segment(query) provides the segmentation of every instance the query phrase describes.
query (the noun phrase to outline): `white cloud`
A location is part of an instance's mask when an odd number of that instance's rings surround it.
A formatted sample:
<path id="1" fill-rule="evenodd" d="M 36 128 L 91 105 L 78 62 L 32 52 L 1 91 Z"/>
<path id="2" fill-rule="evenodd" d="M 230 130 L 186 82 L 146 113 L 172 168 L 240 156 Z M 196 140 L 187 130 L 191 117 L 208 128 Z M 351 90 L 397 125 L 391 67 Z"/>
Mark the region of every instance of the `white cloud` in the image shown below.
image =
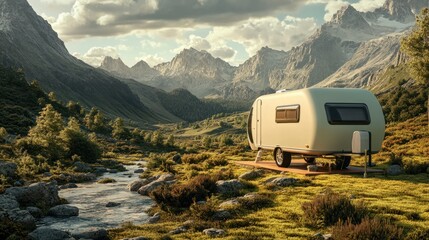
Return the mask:
<path id="1" fill-rule="evenodd" d="M 40 2 L 45 4 L 52 5 L 68 5 L 75 2 L 77 0 L 40 0 Z"/>
<path id="2" fill-rule="evenodd" d="M 118 58 L 119 56 L 117 52 L 117 47 L 108 46 L 106 47 L 94 47 L 90 49 L 84 54 L 83 55 L 79 53 L 73 53 L 73 56 L 80 59 L 89 64 L 96 67 L 100 66 L 101 63 L 107 55 L 113 58 Z"/>
<path id="3" fill-rule="evenodd" d="M 149 64 L 149 66 L 153 67 L 154 66 L 159 64 L 165 62 L 165 59 L 157 54 L 153 55 L 147 55 L 143 57 L 139 58 L 135 58 L 136 61 L 138 61 L 142 60 Z"/>
<path id="4" fill-rule="evenodd" d="M 56 18 L 51 16 L 46 15 L 48 14 L 43 13 L 39 15 L 51 24 L 55 22 L 56 20 Z"/>
<path id="5" fill-rule="evenodd" d="M 351 4 L 347 2 L 342 0 L 336 0 L 332 1 L 328 1 L 325 7 L 325 11 L 326 13 L 324 17 L 325 22 L 326 21 L 330 21 L 335 13 L 339 10 L 344 6 L 350 5 Z"/>
<path id="6" fill-rule="evenodd" d="M 227 40 L 233 41 L 243 45 L 250 56 L 254 55 L 259 49 L 265 46 L 280 50 L 288 50 L 293 47 L 300 44 L 318 28 L 313 18 L 296 18 L 288 16 L 284 20 L 279 20 L 273 17 L 269 17 L 258 19 L 250 19 L 234 26 L 228 27 L 214 27 L 207 38 L 212 43 Z"/>
<path id="7" fill-rule="evenodd" d="M 358 2 L 351 5 L 356 8 L 359 11 L 363 12 L 367 12 L 372 11 L 380 7 L 382 7 L 385 2 L 385 0 L 361 0 Z"/>
<path id="8" fill-rule="evenodd" d="M 152 40 L 148 40 L 146 39 L 141 41 L 141 46 L 144 48 L 150 47 L 153 48 L 157 48 L 161 47 L 161 42 L 154 41 Z"/>
<path id="9" fill-rule="evenodd" d="M 179 53 L 185 48 L 193 48 L 200 51 L 204 50 L 205 51 L 209 52 L 212 56 L 217 57 L 229 62 L 234 61 L 237 51 L 232 48 L 228 46 L 224 40 L 217 40 L 212 43 L 210 41 L 214 39 L 206 38 L 192 34 L 187 38 L 179 39 L 178 38 L 177 43 L 181 46 L 173 50 L 174 53 Z"/>

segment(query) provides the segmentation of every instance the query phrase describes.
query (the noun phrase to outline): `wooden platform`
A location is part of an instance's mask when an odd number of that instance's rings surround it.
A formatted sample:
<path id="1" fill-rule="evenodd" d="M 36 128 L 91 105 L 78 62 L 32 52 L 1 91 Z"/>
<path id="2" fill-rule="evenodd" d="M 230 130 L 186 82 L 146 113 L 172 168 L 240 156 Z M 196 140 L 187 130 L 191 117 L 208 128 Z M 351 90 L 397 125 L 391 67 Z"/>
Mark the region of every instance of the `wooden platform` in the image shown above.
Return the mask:
<path id="1" fill-rule="evenodd" d="M 274 161 L 261 161 L 256 163 L 253 161 L 238 161 L 234 162 L 235 164 L 260 168 L 268 169 L 283 172 L 288 172 L 300 174 L 308 176 L 320 175 L 325 174 L 364 174 L 364 167 L 349 166 L 347 169 L 341 170 L 331 170 L 330 172 L 328 167 L 319 167 L 317 172 L 309 172 L 307 169 L 307 163 L 302 159 L 293 159 L 291 165 L 287 168 L 278 167 Z M 383 170 L 367 168 L 367 173 L 384 173 Z"/>

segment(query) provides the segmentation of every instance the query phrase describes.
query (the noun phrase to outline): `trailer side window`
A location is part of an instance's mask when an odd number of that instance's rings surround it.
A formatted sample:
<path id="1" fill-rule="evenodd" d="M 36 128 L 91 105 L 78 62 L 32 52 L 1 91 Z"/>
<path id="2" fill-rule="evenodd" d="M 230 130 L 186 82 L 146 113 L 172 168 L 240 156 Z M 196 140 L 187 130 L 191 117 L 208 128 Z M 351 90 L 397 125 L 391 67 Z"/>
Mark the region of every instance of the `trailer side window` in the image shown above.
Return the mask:
<path id="1" fill-rule="evenodd" d="M 276 108 L 276 123 L 295 123 L 299 122 L 300 116 L 300 106 L 298 105 L 289 105 L 287 106 L 281 106 Z"/>
<path id="2" fill-rule="evenodd" d="M 325 108 L 328 120 L 331 125 L 370 125 L 370 117 L 367 105 L 358 103 L 326 103 Z"/>

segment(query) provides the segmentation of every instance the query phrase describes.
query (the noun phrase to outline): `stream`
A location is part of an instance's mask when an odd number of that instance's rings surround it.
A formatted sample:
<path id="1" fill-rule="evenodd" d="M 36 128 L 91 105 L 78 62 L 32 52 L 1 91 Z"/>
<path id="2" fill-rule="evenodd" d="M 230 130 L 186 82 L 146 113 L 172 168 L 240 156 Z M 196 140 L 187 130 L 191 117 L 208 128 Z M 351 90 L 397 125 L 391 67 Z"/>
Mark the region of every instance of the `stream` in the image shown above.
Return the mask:
<path id="1" fill-rule="evenodd" d="M 134 224 L 143 224 L 149 217 L 145 212 L 154 202 L 148 197 L 142 196 L 135 192 L 130 192 L 126 186 L 131 182 L 138 179 L 139 174 L 133 172 L 140 167 L 136 165 L 124 166 L 127 168 L 127 172 L 107 173 L 97 178 L 97 180 L 101 178 L 111 178 L 116 180 L 116 183 L 100 184 L 95 182 L 78 184 L 78 188 L 72 188 L 59 190 L 59 196 L 67 200 L 71 206 L 79 207 L 79 217 L 62 218 L 46 217 L 38 221 L 38 226 L 44 226 L 56 229 L 73 232 L 74 231 L 81 231 L 92 228 L 113 228 L 118 227 L 124 223 L 131 222 Z M 120 205 L 115 207 L 105 207 L 108 202 L 120 203 Z"/>

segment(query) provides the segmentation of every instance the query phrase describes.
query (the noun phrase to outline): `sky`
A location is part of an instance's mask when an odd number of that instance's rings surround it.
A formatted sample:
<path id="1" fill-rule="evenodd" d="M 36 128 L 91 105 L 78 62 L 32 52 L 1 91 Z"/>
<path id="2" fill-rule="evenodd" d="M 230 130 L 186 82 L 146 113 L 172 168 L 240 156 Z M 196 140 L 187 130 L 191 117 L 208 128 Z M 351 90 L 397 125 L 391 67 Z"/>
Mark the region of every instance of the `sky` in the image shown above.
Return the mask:
<path id="1" fill-rule="evenodd" d="M 293 47 L 299 45 L 315 32 L 323 23 L 330 20 L 333 14 L 343 6 L 351 4 L 359 11 L 371 11 L 378 7 L 382 6 L 385 0 L 27 0 L 35 11 L 49 22 L 62 40 L 71 54 L 94 66 L 99 66 L 105 56 L 119 57 L 130 67 L 142 59 L 151 66 L 169 61 L 184 49 L 192 47 L 198 50 L 204 50 L 228 62 L 232 65 L 237 66 L 255 54 L 260 48 L 267 46 L 274 49 L 287 51 Z"/>

